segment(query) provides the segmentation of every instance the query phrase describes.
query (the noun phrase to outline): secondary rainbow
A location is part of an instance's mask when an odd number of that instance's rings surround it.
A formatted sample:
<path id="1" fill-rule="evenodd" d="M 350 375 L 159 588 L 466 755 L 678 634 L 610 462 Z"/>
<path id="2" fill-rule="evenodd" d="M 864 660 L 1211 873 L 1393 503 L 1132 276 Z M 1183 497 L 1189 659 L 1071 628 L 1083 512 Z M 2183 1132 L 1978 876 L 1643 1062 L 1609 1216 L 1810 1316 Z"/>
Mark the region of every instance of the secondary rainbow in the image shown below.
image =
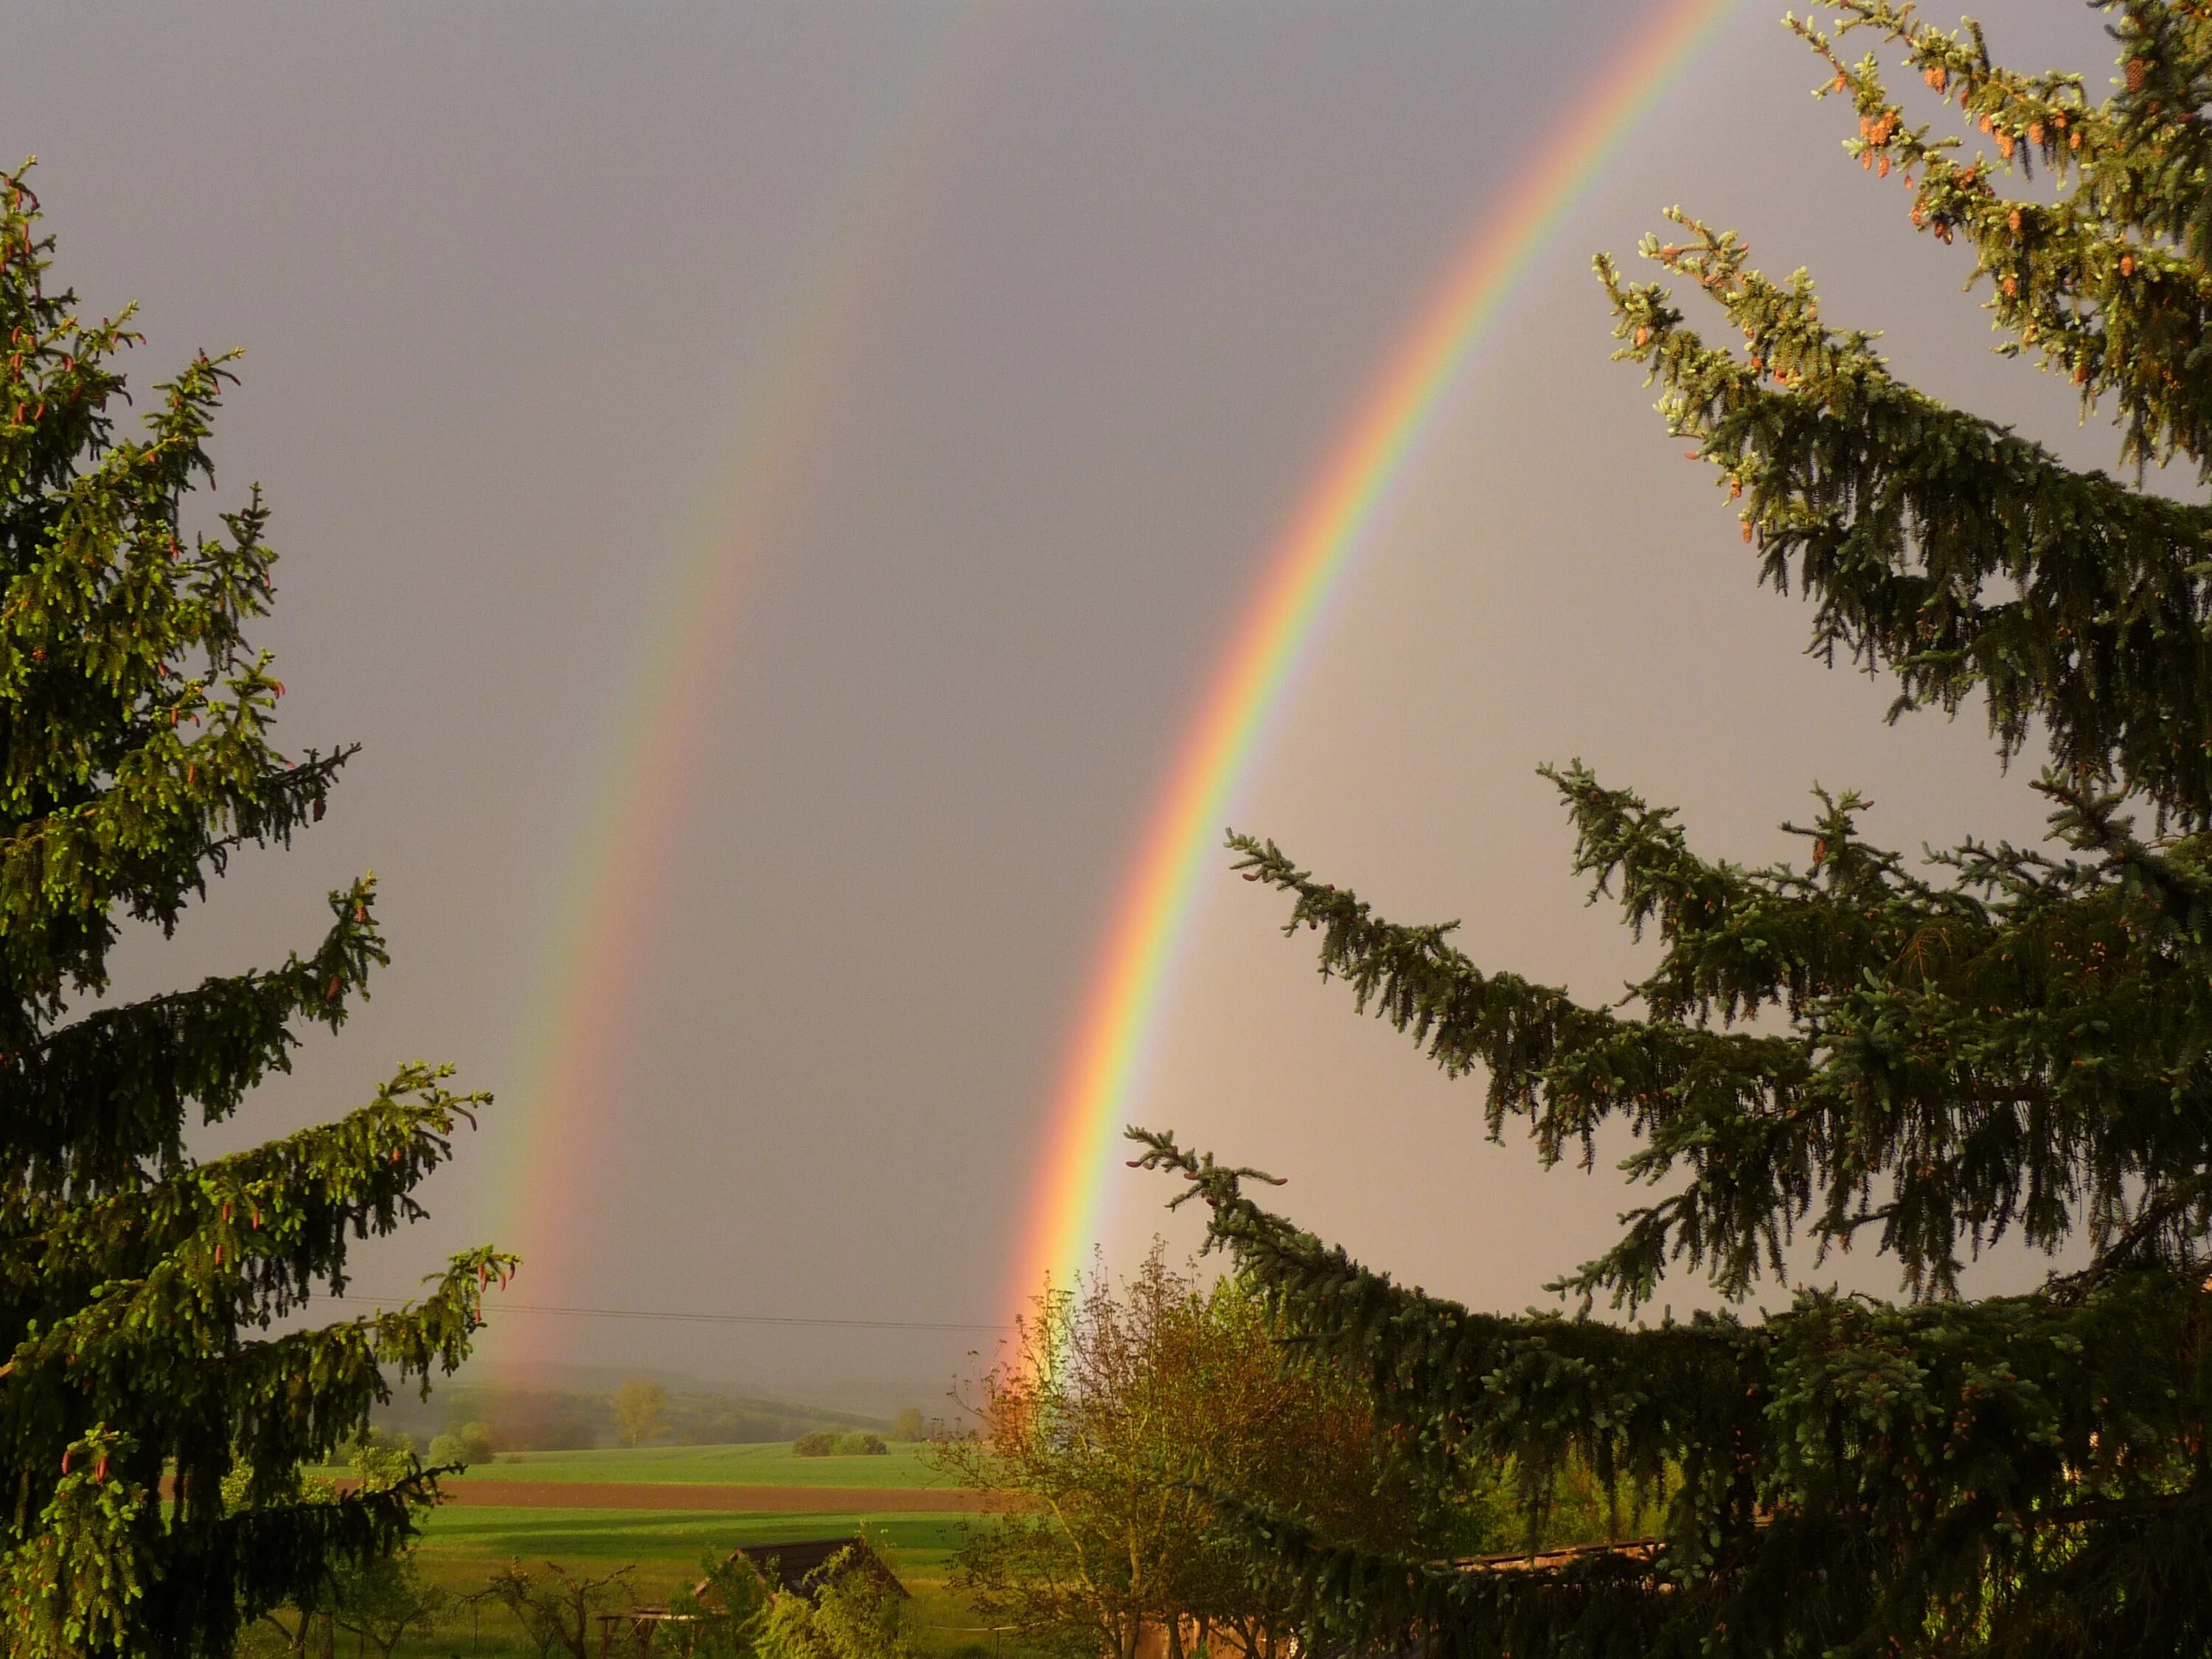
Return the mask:
<path id="1" fill-rule="evenodd" d="M 1521 170 L 1521 182 L 1489 210 L 1386 364 L 1274 551 L 1215 669 L 1149 821 L 1092 974 L 1051 1108 L 1035 1194 L 1008 1289 L 1011 1315 L 1019 1315 L 1045 1281 L 1068 1287 L 1098 1237 L 1107 1178 L 1123 1157 L 1121 1133 L 1157 1037 L 1171 971 L 1203 876 L 1218 874 L 1224 821 L 1338 593 L 1341 592 L 1517 285 L 1631 133 L 1713 39 L 1740 0 L 1675 0 L 1662 7 Z"/>
<path id="2" fill-rule="evenodd" d="M 981 7 L 951 12 L 879 111 L 817 256 L 799 272 L 782 329 L 751 380 L 726 470 L 702 495 L 692 544 L 659 592 L 632 672 L 611 716 L 563 884 L 552 897 L 538 979 L 521 1012 L 510 1085 L 492 1120 L 505 1139 L 495 1163 L 504 1178 L 486 1237 L 520 1253 L 536 1303 L 573 1300 L 580 1257 L 597 1245 L 587 1196 L 595 1159 L 609 1150 L 619 1118 L 630 1024 L 650 985 L 652 932 L 665 902 L 678 838 L 691 819 L 700 757 L 712 753 L 730 664 L 743 636 L 745 600 L 760 569 L 817 477 L 837 417 L 883 330 L 939 185 L 954 161 L 993 57 Z M 489 1352 L 501 1364 L 536 1358 L 554 1332 L 502 1320 Z"/>

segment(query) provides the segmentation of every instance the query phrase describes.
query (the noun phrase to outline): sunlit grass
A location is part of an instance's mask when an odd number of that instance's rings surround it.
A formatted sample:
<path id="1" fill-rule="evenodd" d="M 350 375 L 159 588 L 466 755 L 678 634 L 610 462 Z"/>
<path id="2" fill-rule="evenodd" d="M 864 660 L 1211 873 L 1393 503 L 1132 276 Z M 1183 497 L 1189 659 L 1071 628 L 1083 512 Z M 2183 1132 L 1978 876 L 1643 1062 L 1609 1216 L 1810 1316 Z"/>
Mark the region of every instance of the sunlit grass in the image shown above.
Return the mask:
<path id="1" fill-rule="evenodd" d="M 907 1623 L 927 1659 L 988 1659 L 994 1638 L 944 1581 L 951 1555 L 969 1527 L 993 1525 L 988 1517 L 908 1514 L 793 1515 L 599 1509 L 552 1509 L 448 1506 L 425 1516 L 417 1559 L 426 1577 L 460 1597 L 482 1589 L 493 1571 L 514 1559 L 532 1568 L 550 1561 L 594 1577 L 634 1563 L 628 1591 L 639 1602 L 662 1601 L 695 1581 L 703 1556 L 724 1556 L 741 1544 L 866 1534 L 913 1595 Z M 496 1607 L 456 1606 L 429 1635 L 398 1648 L 394 1659 L 447 1659 L 448 1655 L 500 1659 L 529 1651 L 509 1617 Z M 341 1636 L 337 1652 L 350 1653 L 350 1639 Z M 848 1460 L 883 1464 L 891 1458 Z"/>

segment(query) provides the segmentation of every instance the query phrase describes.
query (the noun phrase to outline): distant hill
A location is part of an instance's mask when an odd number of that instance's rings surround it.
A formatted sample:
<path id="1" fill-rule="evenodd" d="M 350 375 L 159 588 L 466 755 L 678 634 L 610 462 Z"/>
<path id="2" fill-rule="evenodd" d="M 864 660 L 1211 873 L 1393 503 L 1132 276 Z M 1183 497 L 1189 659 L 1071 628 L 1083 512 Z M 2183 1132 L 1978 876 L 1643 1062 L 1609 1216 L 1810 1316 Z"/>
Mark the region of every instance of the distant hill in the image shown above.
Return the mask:
<path id="1" fill-rule="evenodd" d="M 433 1436 L 472 1421 L 486 1424 L 501 1450 L 565 1450 L 612 1444 L 616 1439 L 611 1400 L 619 1377 L 611 1372 L 603 1385 L 555 1387 L 532 1381 L 449 1380 L 436 1387 L 427 1402 L 404 1390 L 374 1416 L 376 1427 L 410 1434 L 425 1445 Z M 787 1441 L 814 1429 L 889 1429 L 888 1419 L 781 1401 L 749 1398 L 696 1385 L 691 1379 L 661 1379 L 670 1395 L 667 1437 L 684 1445 Z"/>

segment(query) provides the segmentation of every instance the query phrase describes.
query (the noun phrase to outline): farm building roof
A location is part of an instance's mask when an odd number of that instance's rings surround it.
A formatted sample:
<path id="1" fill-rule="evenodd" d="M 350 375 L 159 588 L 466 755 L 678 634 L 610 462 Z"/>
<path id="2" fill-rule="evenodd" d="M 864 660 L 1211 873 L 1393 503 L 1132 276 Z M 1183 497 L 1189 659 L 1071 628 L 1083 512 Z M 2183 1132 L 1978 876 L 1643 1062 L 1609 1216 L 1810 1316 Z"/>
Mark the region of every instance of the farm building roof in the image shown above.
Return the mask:
<path id="1" fill-rule="evenodd" d="M 854 1565 L 903 1598 L 909 1593 L 863 1537 L 851 1535 L 830 1539 L 760 1543 L 741 1546 L 728 1558 L 733 1562 L 742 1559 L 775 1585 L 812 1600 L 819 1591 L 823 1572 L 831 1561 L 848 1550 Z"/>

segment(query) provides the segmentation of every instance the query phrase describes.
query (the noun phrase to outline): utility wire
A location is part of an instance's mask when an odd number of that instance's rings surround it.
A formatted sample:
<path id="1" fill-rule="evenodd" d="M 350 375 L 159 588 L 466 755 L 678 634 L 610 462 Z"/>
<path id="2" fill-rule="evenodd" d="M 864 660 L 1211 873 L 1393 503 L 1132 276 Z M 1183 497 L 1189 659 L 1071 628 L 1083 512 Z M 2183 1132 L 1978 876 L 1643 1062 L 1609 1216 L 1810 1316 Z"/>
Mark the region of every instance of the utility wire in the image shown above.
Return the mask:
<path id="1" fill-rule="evenodd" d="M 483 1308 L 487 1316 L 511 1313 L 700 1323 L 946 1332 L 1000 1332 L 1013 1328 L 1008 1324 L 969 1322 L 754 1315 L 677 1310 L 578 1307 L 514 1303 L 501 1299 L 486 1299 Z M 386 1307 L 404 1305 L 407 1297 L 349 1294 L 328 1298 L 337 1302 Z"/>

